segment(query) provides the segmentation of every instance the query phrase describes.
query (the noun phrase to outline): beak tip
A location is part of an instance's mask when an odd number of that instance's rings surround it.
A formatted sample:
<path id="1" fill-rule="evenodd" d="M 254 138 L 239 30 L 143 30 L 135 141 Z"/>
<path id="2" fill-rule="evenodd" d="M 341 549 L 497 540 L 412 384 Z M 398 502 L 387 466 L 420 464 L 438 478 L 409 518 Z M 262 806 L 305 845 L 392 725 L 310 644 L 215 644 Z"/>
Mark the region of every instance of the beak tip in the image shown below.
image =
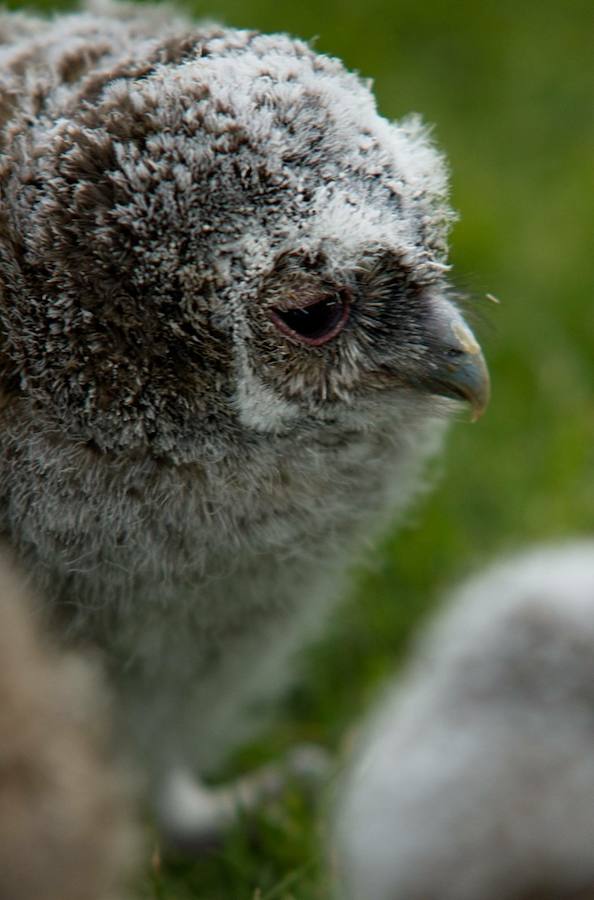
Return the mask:
<path id="1" fill-rule="evenodd" d="M 482 352 L 477 360 L 478 364 L 479 372 L 476 382 L 476 388 L 473 392 L 469 392 L 468 401 L 470 402 L 472 411 L 471 422 L 476 422 L 483 416 L 487 409 L 490 402 L 491 394 L 491 389 L 489 373 Z"/>
<path id="2" fill-rule="evenodd" d="M 447 348 L 448 361 L 446 365 L 438 364 L 429 381 L 430 386 L 436 394 L 468 402 L 471 408 L 471 421 L 476 422 L 486 412 L 491 395 L 489 372 L 481 349 L 472 332 L 457 312 L 447 323 L 445 341 L 442 336 L 442 345 Z"/>

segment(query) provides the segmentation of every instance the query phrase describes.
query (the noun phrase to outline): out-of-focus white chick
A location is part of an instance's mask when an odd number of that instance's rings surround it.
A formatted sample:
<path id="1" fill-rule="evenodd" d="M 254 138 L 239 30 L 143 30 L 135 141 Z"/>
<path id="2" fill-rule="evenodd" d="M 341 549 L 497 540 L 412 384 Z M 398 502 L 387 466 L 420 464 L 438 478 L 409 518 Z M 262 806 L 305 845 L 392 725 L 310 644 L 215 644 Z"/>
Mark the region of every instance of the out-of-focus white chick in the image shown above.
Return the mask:
<path id="1" fill-rule="evenodd" d="M 594 897 L 594 543 L 584 542 L 539 549 L 500 564 L 466 584 L 455 596 L 452 604 L 423 637 L 407 673 L 390 692 L 363 740 L 336 814 L 336 854 L 341 883 L 341 897 L 356 900 L 581 900 Z"/>
<path id="2" fill-rule="evenodd" d="M 126 811 L 129 786 L 124 790 L 107 748 L 106 711 L 100 684 L 92 665 L 73 655 L 58 654 L 36 634 L 36 622 L 20 584 L 3 558 L 0 567 L 0 900 L 116 900 L 136 855 L 136 839 Z"/>

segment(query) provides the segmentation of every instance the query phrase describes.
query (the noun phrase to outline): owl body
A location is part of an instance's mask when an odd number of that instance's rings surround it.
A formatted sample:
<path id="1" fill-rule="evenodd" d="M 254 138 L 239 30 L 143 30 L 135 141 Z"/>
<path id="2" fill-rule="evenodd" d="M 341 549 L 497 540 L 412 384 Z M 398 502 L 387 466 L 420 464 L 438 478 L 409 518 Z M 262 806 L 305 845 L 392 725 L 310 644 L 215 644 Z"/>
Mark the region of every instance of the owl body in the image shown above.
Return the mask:
<path id="1" fill-rule="evenodd" d="M 396 425 L 386 417 L 383 431 L 344 436 L 338 428 L 304 429 L 303 435 L 275 438 L 272 453 L 268 437 L 250 451 L 238 446 L 236 457 L 205 468 L 197 464 L 172 469 L 147 457 L 130 465 L 106 460 L 85 446 L 65 446 L 48 436 L 35 434 L 29 446 L 22 436 L 22 421 L 5 427 L 2 437 L 8 463 L 2 474 L 8 492 L 15 483 L 27 489 L 25 497 L 9 495 L 7 517 L 13 542 L 40 595 L 49 599 L 52 620 L 68 642 L 99 645 L 119 690 L 122 729 L 130 734 L 145 759 L 160 767 L 184 752 L 201 770 L 212 767 L 258 720 L 253 713 L 254 702 L 276 697 L 293 675 L 292 659 L 308 637 L 318 634 L 335 600 L 344 592 L 353 554 L 371 546 L 377 533 L 419 488 L 421 464 L 441 439 L 443 422 L 418 423 L 419 454 L 400 446 Z"/>
<path id="2" fill-rule="evenodd" d="M 46 603 L 47 614 L 63 640 L 99 646 L 115 687 L 126 729 L 156 767 L 188 754 L 201 771 L 213 765 L 248 728 L 255 706 L 284 685 L 294 652 L 340 593 L 344 570 L 418 489 L 423 463 L 438 445 L 453 399 L 468 399 L 478 411 L 486 402 L 488 381 L 480 350 L 455 307 L 446 278 L 446 237 L 450 218 L 443 162 L 416 118 L 394 125 L 379 117 L 368 84 L 292 38 L 193 25 L 148 8 L 116 8 L 43 20 L 9 15 L 0 20 L 1 117 L 0 248 L 0 520 L 2 532 Z"/>

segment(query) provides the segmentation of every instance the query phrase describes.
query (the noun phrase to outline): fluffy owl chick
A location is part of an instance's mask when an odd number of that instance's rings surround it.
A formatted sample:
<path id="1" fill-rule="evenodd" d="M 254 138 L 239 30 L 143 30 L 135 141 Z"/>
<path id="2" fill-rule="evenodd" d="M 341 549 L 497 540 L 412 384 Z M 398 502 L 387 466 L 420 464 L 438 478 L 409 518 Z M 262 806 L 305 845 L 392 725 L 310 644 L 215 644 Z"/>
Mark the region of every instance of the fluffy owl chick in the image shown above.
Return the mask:
<path id="1" fill-rule="evenodd" d="M 137 849 L 133 831 L 127 817 L 127 797 L 107 751 L 105 704 L 95 671 L 78 657 L 60 655 L 41 638 L 27 596 L 2 557 L 0 564 L 0 896 L 5 900 L 117 900 Z"/>
<path id="2" fill-rule="evenodd" d="M 425 636 L 397 688 L 390 693 L 361 746 L 360 755 L 346 781 L 346 790 L 336 818 L 338 858 L 345 900 L 563 900 L 594 899 L 594 757 L 594 544 L 585 542 L 537 550 L 501 564 L 467 584 Z"/>
<path id="3" fill-rule="evenodd" d="M 443 162 L 416 119 L 392 125 L 378 115 L 368 85 L 329 58 L 286 36 L 165 22 L 145 5 L 139 12 L 80 13 L 42 20 L 4 18 L 2 28 L 10 40 L 0 52 L 2 119 L 0 197 L 0 372 L 4 401 L 0 417 L 0 518 L 2 530 L 49 606 L 61 634 L 99 646 L 121 701 L 122 722 L 139 745 L 144 759 L 160 768 L 185 754 L 203 771 L 250 729 L 254 710 L 286 683 L 290 657 L 340 590 L 340 575 L 358 551 L 417 491 L 423 461 L 437 445 L 454 397 L 468 400 L 478 414 L 487 402 L 488 378 L 479 348 L 452 301 L 446 277 L 446 236 L 450 218 Z"/>

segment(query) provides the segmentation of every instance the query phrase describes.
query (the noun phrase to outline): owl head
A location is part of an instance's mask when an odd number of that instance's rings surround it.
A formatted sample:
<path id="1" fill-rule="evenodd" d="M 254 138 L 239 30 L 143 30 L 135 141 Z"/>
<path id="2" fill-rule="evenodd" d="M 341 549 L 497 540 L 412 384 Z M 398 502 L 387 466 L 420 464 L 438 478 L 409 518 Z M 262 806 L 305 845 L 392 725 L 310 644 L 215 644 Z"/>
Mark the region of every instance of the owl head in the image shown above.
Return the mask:
<path id="1" fill-rule="evenodd" d="M 413 417 L 439 414 L 452 405 L 446 398 L 463 398 L 479 413 L 487 403 L 488 379 L 480 349 L 449 296 L 445 242 L 451 219 L 444 164 L 417 118 L 393 124 L 379 116 L 368 84 L 333 60 L 286 36 L 207 28 L 152 38 L 134 36 L 119 22 L 118 39 L 107 40 L 97 20 L 87 16 L 57 44 L 33 75 L 5 127 L 0 210 L 0 358 L 5 396 L 70 439 L 87 443 L 103 454 L 147 453 L 173 463 L 199 459 L 206 445 L 222 447 L 264 434 L 271 439 L 303 429 L 371 428 L 380 411 Z"/>

